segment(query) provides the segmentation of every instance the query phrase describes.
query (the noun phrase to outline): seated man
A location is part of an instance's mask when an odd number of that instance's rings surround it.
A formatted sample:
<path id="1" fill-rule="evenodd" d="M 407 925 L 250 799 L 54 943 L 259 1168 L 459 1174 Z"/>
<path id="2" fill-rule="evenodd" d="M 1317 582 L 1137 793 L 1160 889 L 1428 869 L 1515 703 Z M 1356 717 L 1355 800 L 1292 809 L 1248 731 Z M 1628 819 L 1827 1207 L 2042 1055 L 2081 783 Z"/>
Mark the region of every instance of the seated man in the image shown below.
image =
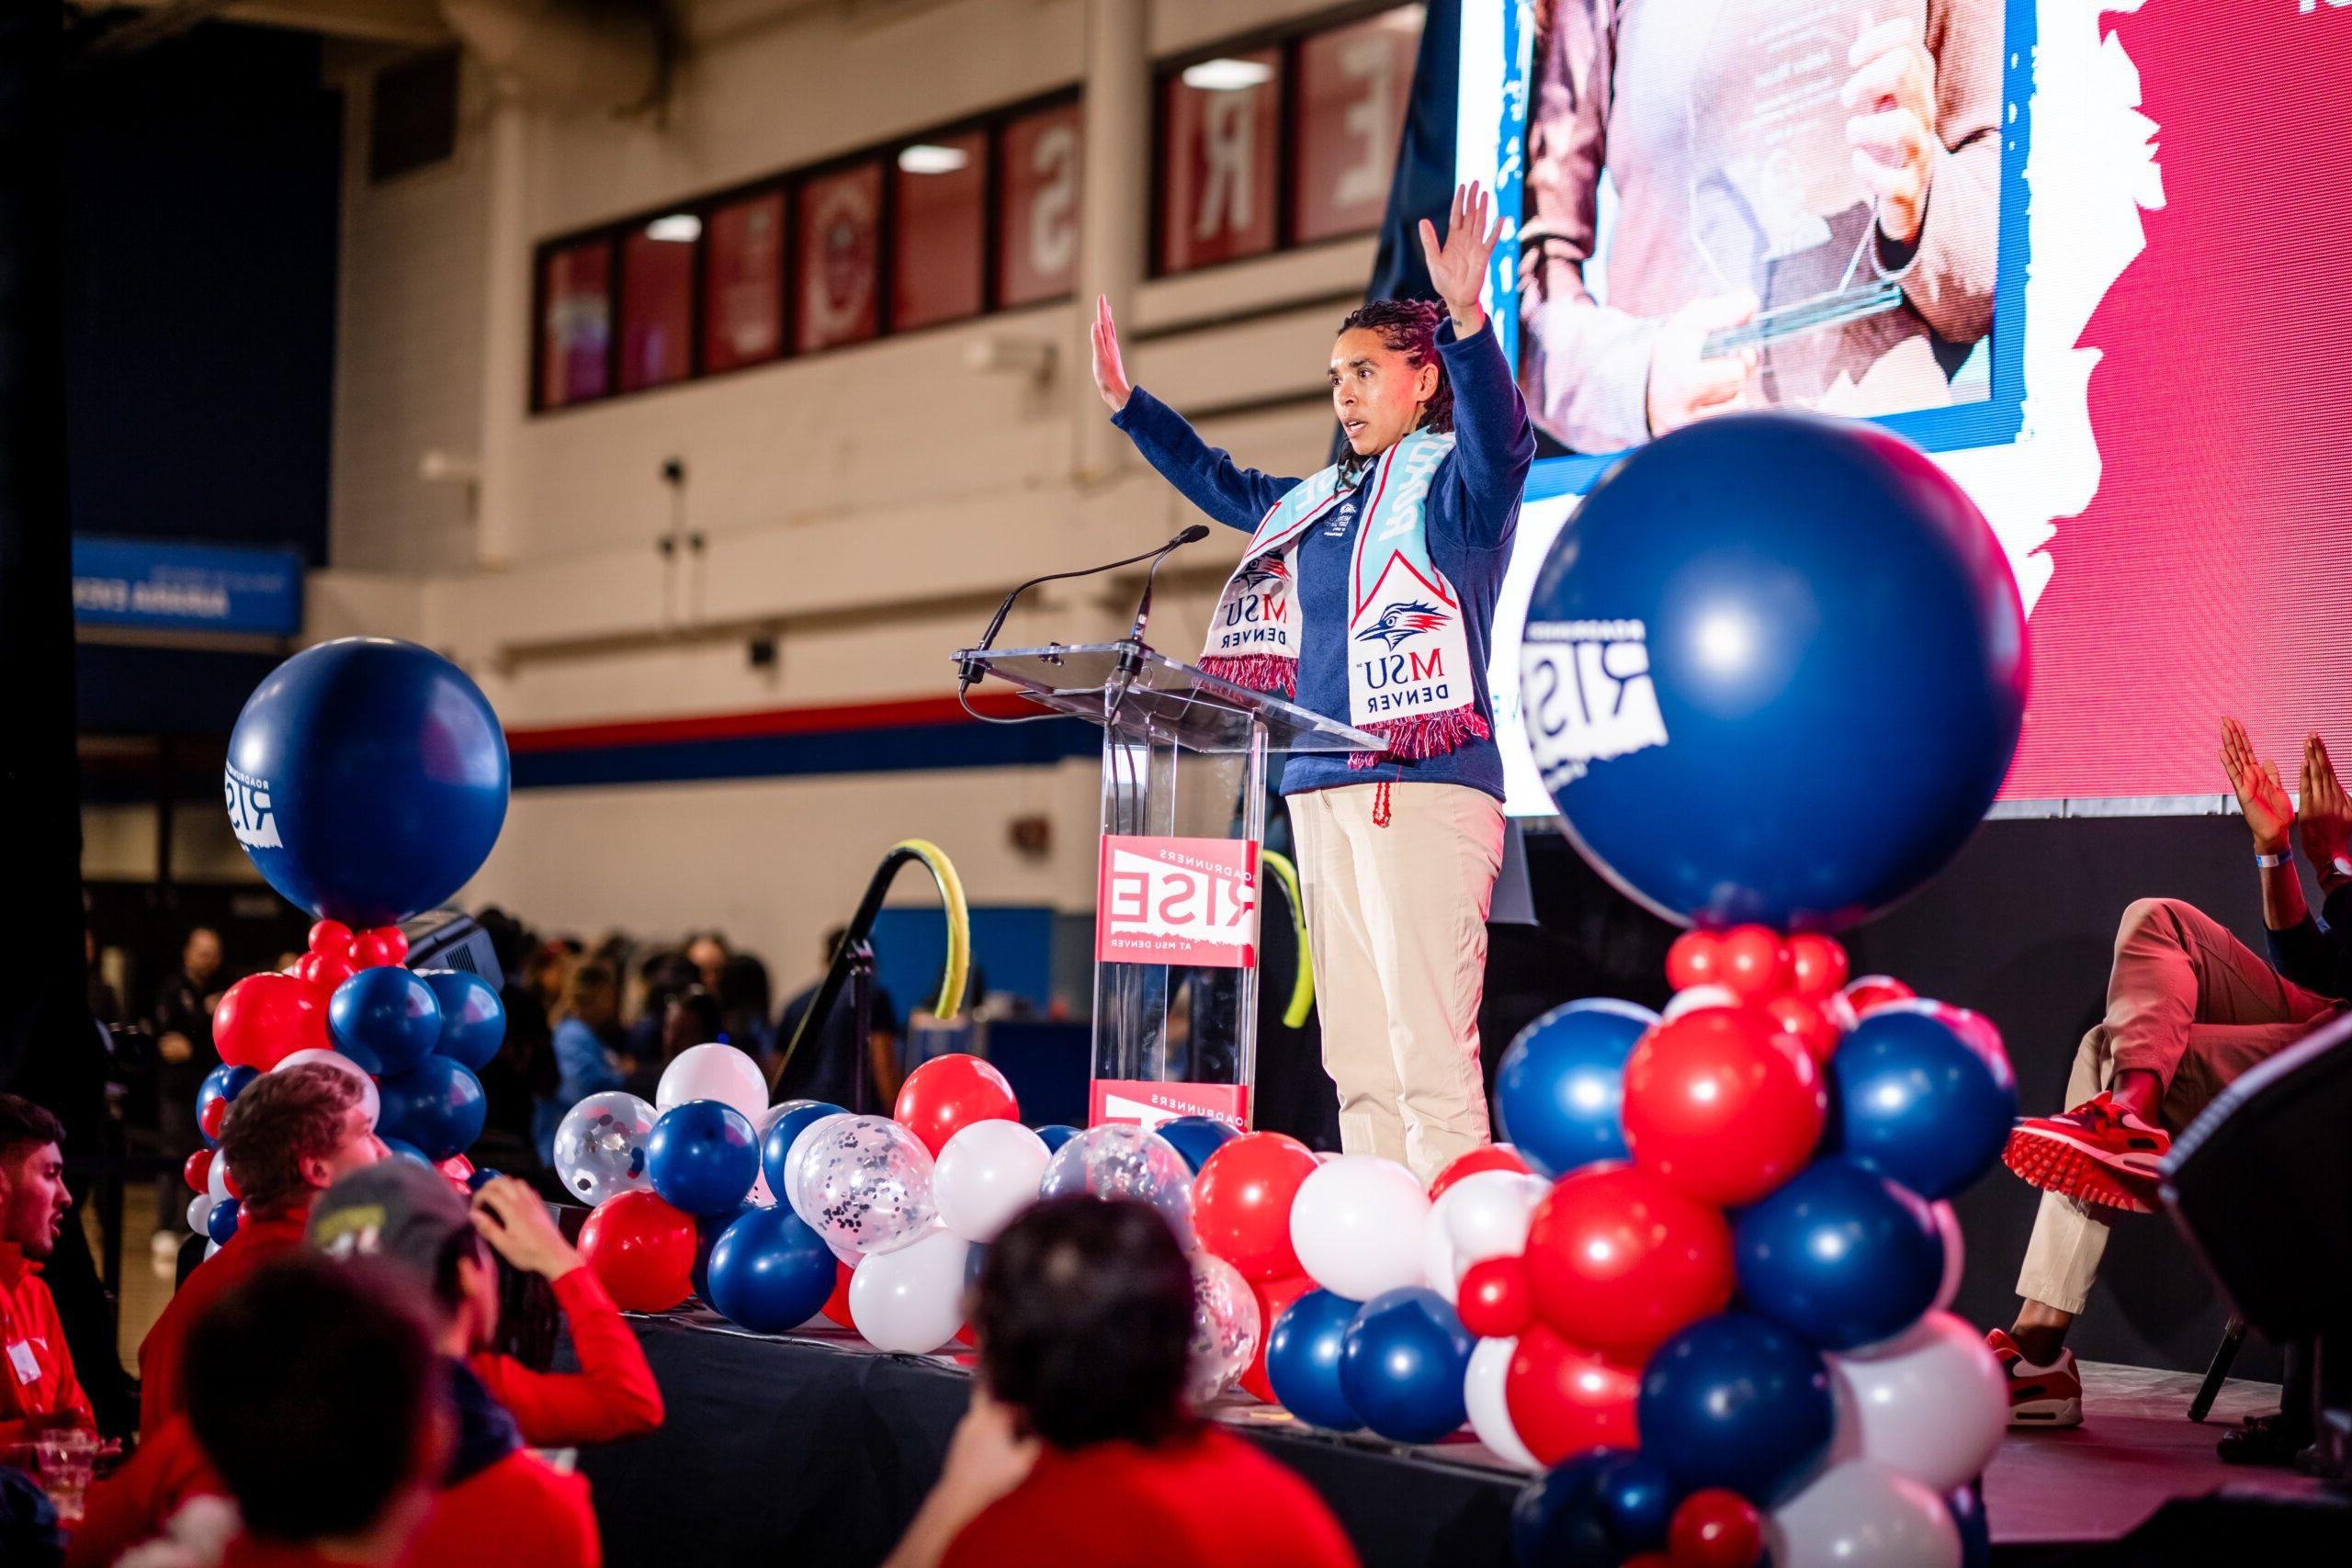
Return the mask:
<path id="1" fill-rule="evenodd" d="M 973 1315 L 979 1357 L 970 1408 L 952 1441 L 941 1477 L 892 1557 L 888 1568 L 966 1568 L 1104 1560 L 1105 1542 L 1117 1542 L 1116 1560 L 1129 1568 L 1351 1568 L 1357 1559 L 1335 1518 L 1302 1479 L 1242 1439 L 1198 1419 L 1183 1400 L 1193 1298 L 1191 1267 L 1158 1213 L 1136 1202 L 1076 1197 L 1045 1201 L 1018 1216 L 987 1253 Z"/>
<path id="2" fill-rule="evenodd" d="M 216 1157 L 226 1161 L 243 1195 L 239 1226 L 230 1241 L 195 1270 L 164 1308 L 139 1349 L 141 1374 L 141 1434 L 151 1438 L 182 1405 L 187 1336 L 201 1313 L 231 1287 L 271 1259 L 298 1250 L 311 1199 L 345 1173 L 373 1163 L 387 1153 L 368 1122 L 358 1085 L 347 1072 L 329 1065 L 316 1063 L 264 1074 L 250 1083 L 231 1105 Z"/>
<path id="3" fill-rule="evenodd" d="M 2096 1210 L 2154 1211 L 2159 1167 L 2172 1140 L 2228 1083 L 2342 1010 L 2352 986 L 2352 807 L 2317 734 L 2308 737 L 2302 758 L 2301 840 L 2325 897 L 2324 919 L 2307 910 L 2289 840 L 2298 817 L 2273 764 L 2257 759 L 2242 724 L 2224 719 L 2221 758 L 2254 840 L 2270 957 L 2267 964 L 2208 916 L 2177 900 L 2143 899 L 2127 908 L 2116 942 L 2105 1017 L 2083 1038 L 2075 1061 L 2064 1115 L 2020 1120 L 2003 1156 L 2015 1172 L 2044 1191 L 2018 1287 L 2024 1304 L 2012 1327 L 1988 1339 L 2009 1376 L 2013 1425 L 2074 1426 L 2081 1420 L 2081 1382 L 2064 1338 L 2093 1283 L 2109 1230 Z"/>
<path id="4" fill-rule="evenodd" d="M 28 1440 L 39 1429 L 94 1426 L 93 1407 L 77 1380 L 72 1357 L 49 1290 L 39 1277 L 40 1260 L 49 1257 L 67 1219 L 71 1198 L 62 1177 L 62 1126 L 50 1111 L 13 1094 L 0 1094 L 0 1449 Z"/>

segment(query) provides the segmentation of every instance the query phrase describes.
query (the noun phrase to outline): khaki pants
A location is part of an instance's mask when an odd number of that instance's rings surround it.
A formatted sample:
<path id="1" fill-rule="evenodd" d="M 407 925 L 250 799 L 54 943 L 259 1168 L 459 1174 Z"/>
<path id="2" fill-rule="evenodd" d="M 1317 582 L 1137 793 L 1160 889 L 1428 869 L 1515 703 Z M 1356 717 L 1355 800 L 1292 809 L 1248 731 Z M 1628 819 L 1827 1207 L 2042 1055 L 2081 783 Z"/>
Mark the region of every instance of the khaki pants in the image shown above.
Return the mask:
<path id="1" fill-rule="evenodd" d="M 2153 1070 L 2164 1086 L 2156 1120 L 2175 1134 L 2190 1122 L 2233 1079 L 2301 1037 L 2342 1005 L 2286 980 L 2215 920 L 2178 900 L 2146 899 L 2127 908 L 2117 938 L 2106 1016 L 2083 1037 L 2064 1097 L 2070 1109 L 2106 1089 L 2118 1070 Z M 2070 1314 L 2082 1312 L 2107 1244 L 2109 1227 L 2092 1206 L 2045 1191 L 2018 1281 L 2018 1294 Z"/>
<path id="2" fill-rule="evenodd" d="M 1500 805 L 1483 792 L 1455 784 L 1401 783 L 1338 787 L 1289 796 L 1321 1025 L 1324 1064 L 1339 1090 L 1341 1145 L 1348 1153 L 1373 1153 L 1401 1161 L 1426 1183 L 1458 1155 L 1490 1140 L 1476 1021 L 1487 954 L 1486 919 L 1502 851 L 1504 822 Z M 1377 823 L 1383 789 L 1388 794 L 1385 826 Z"/>

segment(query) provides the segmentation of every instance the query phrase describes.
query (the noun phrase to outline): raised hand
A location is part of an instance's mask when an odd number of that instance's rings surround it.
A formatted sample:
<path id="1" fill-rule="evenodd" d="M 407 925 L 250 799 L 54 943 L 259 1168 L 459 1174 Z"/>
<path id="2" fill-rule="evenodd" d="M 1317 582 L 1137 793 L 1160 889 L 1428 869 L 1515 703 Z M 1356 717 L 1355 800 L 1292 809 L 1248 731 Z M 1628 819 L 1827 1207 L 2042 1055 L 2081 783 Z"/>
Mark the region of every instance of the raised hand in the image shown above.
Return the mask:
<path id="1" fill-rule="evenodd" d="M 1475 182 L 1457 187 L 1442 242 L 1430 220 L 1420 220 L 1419 231 L 1431 283 L 1450 312 L 1458 336 L 1477 331 L 1486 317 L 1481 300 L 1488 263 L 1503 229 L 1498 216 L 1489 230 L 1487 220 L 1493 206 L 1492 197 Z"/>
<path id="2" fill-rule="evenodd" d="M 1124 371 L 1115 329 L 1107 296 L 1098 296 L 1098 305 L 1091 326 L 1092 372 L 1097 388 L 1108 406 L 1115 412 L 1124 409 L 1132 393 L 1132 387 Z"/>
<path id="3" fill-rule="evenodd" d="M 2233 717 L 2223 717 L 2220 759 L 2254 838 L 2256 853 L 2276 854 L 2286 850 L 2296 818 L 2294 806 L 2284 789 L 2274 763 L 2259 760 L 2242 724 Z"/>
<path id="4" fill-rule="evenodd" d="M 500 1256 L 518 1269 L 554 1280 L 582 1265 L 582 1258 L 562 1235 L 537 1193 L 515 1178 L 502 1176 L 487 1181 L 474 1196 L 470 1215 L 476 1229 Z"/>
<path id="5" fill-rule="evenodd" d="M 2306 738 L 2301 768 L 2300 836 L 2305 856 L 2324 882 L 2337 878 L 2334 863 L 2352 846 L 2352 801 L 2339 782 L 2323 740 L 2315 731 Z"/>

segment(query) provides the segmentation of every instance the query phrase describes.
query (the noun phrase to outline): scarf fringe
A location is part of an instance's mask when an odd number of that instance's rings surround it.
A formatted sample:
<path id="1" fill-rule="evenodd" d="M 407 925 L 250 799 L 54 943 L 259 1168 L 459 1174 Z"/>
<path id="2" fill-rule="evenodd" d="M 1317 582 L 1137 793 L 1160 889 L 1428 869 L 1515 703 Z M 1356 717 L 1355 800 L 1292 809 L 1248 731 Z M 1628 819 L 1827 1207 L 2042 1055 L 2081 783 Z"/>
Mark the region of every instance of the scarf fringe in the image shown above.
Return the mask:
<path id="1" fill-rule="evenodd" d="M 1354 770 L 1367 769 L 1387 760 L 1419 761 L 1449 753 L 1475 739 L 1489 739 L 1491 728 L 1472 705 L 1450 710 L 1365 724 L 1360 728 L 1381 738 L 1387 745 L 1383 753 L 1355 753 L 1349 756 L 1349 767 Z"/>
<path id="2" fill-rule="evenodd" d="M 1260 654 L 1241 656 L 1217 656 L 1202 658 L 1199 667 L 1208 673 L 1250 690 L 1279 694 L 1287 699 L 1295 697 L 1296 661 L 1291 659 Z"/>

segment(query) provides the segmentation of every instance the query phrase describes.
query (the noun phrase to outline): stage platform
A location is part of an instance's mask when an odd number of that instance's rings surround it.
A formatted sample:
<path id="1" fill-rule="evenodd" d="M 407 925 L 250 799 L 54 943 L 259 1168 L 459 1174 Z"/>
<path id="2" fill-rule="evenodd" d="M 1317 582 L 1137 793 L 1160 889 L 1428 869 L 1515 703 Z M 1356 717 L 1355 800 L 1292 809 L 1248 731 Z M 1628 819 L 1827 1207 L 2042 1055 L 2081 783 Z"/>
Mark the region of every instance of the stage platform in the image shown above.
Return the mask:
<path id="1" fill-rule="evenodd" d="M 669 1417 L 658 1435 L 579 1456 L 593 1484 L 611 1568 L 770 1568 L 781 1562 L 850 1568 L 883 1559 L 933 1482 L 967 1395 L 968 1365 L 960 1358 L 882 1355 L 845 1331 L 756 1337 L 698 1308 L 633 1321 L 665 1395 Z M 2104 1551 L 2177 1499 L 2213 1499 L 2151 1531 L 2183 1551 L 2199 1540 L 2227 1540 L 2236 1551 L 2208 1559 L 2221 1564 L 2352 1560 L 2352 1506 L 2312 1480 L 2287 1472 L 2227 1468 L 2214 1457 L 2213 1441 L 2231 1420 L 2277 1404 L 2275 1385 L 2232 1382 L 2203 1426 L 2185 1417 L 2198 1380 L 2185 1374 L 2085 1363 L 2088 1420 L 2079 1430 L 2014 1433 L 1986 1472 L 1985 1494 L 1997 1564 L 2178 1560 L 2154 1548 L 2111 1556 Z M 1215 1414 L 1304 1474 L 1340 1517 L 1367 1568 L 1476 1568 L 1510 1564 L 1509 1510 L 1522 1480 L 1473 1441 L 1413 1448 L 1317 1432 L 1238 1395 Z"/>

